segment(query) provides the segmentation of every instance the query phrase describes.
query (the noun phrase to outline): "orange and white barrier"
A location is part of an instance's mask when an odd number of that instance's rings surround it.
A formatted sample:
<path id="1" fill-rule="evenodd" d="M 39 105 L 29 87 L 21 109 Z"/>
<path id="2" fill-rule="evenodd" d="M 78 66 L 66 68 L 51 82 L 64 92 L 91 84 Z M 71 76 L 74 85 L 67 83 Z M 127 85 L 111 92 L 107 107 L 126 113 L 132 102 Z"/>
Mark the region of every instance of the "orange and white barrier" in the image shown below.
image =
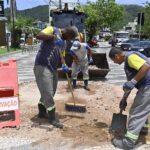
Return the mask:
<path id="1" fill-rule="evenodd" d="M 15 116 L 14 120 L 8 120 L 6 121 L 0 120 L 0 128 L 11 126 L 14 126 L 19 127 L 20 123 L 19 103 L 19 96 L 18 98 L 19 93 L 18 80 L 17 71 L 17 67 L 16 60 L 10 60 L 6 62 L 0 62 L 0 111 L 1 115 L 6 114 L 4 113 L 14 112 L 14 116 Z"/>

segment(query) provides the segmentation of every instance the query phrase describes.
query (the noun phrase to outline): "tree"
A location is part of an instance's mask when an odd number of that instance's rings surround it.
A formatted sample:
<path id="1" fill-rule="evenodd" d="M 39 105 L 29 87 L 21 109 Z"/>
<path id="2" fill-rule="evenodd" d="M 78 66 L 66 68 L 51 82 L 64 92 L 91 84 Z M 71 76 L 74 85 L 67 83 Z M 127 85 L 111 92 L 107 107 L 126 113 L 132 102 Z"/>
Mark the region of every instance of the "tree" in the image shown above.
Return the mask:
<path id="1" fill-rule="evenodd" d="M 114 0 L 98 0 L 94 3 L 88 2 L 88 4 L 82 7 L 87 15 L 87 17 L 85 21 L 86 28 L 89 34 L 89 40 L 91 40 L 91 39 L 96 33 L 98 31 L 101 29 L 106 28 L 106 27 L 112 29 L 114 24 L 118 21 L 122 19 L 124 10 L 122 6 L 116 4 Z"/>
<path id="2" fill-rule="evenodd" d="M 18 16 L 14 24 L 14 28 L 12 24 L 10 24 L 10 28 L 11 32 L 13 29 L 14 31 L 13 30 L 14 34 L 15 35 L 13 41 L 14 39 L 13 47 L 15 48 L 19 47 L 20 43 L 20 39 L 22 32 L 27 33 L 32 32 L 32 26 L 33 20 L 29 18 Z"/>
<path id="3" fill-rule="evenodd" d="M 150 3 L 147 2 L 146 4 L 145 11 L 145 20 L 144 25 L 142 29 L 142 31 L 147 38 L 150 38 Z"/>

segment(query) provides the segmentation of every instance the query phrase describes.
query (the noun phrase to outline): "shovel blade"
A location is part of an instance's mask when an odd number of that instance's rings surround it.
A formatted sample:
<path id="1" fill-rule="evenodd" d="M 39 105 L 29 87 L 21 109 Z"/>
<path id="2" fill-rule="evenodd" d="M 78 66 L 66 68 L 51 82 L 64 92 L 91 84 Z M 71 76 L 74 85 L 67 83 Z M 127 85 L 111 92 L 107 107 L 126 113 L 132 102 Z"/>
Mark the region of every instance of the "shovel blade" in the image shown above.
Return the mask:
<path id="1" fill-rule="evenodd" d="M 119 113 L 118 114 L 114 113 L 113 116 L 111 124 L 111 130 L 114 131 L 126 131 L 127 116 L 128 115 L 124 115 Z"/>

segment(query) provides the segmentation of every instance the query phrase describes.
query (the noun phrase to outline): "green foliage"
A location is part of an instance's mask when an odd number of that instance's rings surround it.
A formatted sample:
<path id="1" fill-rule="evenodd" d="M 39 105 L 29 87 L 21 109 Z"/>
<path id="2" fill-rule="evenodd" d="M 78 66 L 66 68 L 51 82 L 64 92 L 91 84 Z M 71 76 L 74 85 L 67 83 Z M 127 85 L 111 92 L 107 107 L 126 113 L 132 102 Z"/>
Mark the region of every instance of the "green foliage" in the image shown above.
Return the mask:
<path id="1" fill-rule="evenodd" d="M 133 21 L 137 16 L 138 12 L 144 11 L 142 6 L 134 5 L 116 5 L 123 8 L 120 9 L 123 9 L 123 19 L 120 18 L 118 21 L 116 21 L 113 19 L 115 21 L 113 25 L 110 26 L 112 26 L 112 30 L 116 30 L 123 27 L 125 25 L 129 22 Z M 46 22 L 48 22 L 48 5 L 44 5 L 46 6 L 40 6 L 29 9 L 23 10 L 18 10 L 17 12 L 18 16 L 29 17 L 33 19 L 34 21 L 38 20 Z M 88 5 L 93 4 L 89 2 L 86 6 L 81 7 L 81 5 L 77 6 L 78 9 L 83 11 L 83 7 L 86 12 L 87 12 L 86 10 Z M 6 8 L 8 9 L 5 9 L 5 15 L 10 21 L 10 9 Z M 93 11 L 91 13 L 88 11 L 92 16 L 93 14 L 93 18 L 91 17 L 92 19 L 88 21 L 94 23 L 93 19 L 98 16 L 94 16 L 96 15 L 92 13 L 96 13 L 95 12 L 96 10 Z M 99 13 L 98 19 L 103 20 L 103 17 L 105 20 L 105 13 Z M 109 0 L 113 5 L 114 1 L 113 0 Z M 100 10 L 99 11 L 103 10 L 102 8 L 98 6 L 98 7 Z M 99 25 L 103 24 L 103 22 L 102 21 Z M 115 11 L 115 9 L 114 9 L 110 12 Z M 99 3 L 99 2 L 95 3 L 92 5 Z M 107 25 L 108 24 L 109 26 L 109 23 L 105 24 Z M 102 2 L 102 0 L 99 1 Z M 117 12 L 116 15 L 118 15 Z M 106 2 L 105 5 L 107 4 Z M 88 10 L 90 9 L 89 7 Z M 89 17 L 89 14 L 88 15 Z"/>
<path id="2" fill-rule="evenodd" d="M 88 30 L 89 34 L 89 40 L 91 39 L 93 35 L 101 29 L 106 28 L 112 28 L 114 24 L 118 21 L 122 19 L 123 14 L 124 10 L 122 6 L 116 4 L 114 0 L 110 0 L 106 1 L 102 0 L 98 0 L 94 3 L 90 3 L 90 2 L 86 5 L 82 7 L 87 15 L 87 17 L 85 21 L 86 29 Z"/>
<path id="3" fill-rule="evenodd" d="M 78 9 L 83 10 L 87 13 L 87 19 L 85 23 L 87 28 L 91 28 L 91 31 L 94 35 L 97 31 L 97 30 L 101 29 L 104 27 L 109 27 L 113 30 L 117 30 L 120 29 L 129 22 L 131 22 L 136 18 L 138 13 L 143 11 L 144 9 L 144 7 L 136 5 L 117 5 L 114 0 L 105 0 L 98 0 L 94 3 L 92 3 L 88 2 L 88 4 L 84 6 L 78 5 L 80 6 L 77 6 Z M 48 9 L 48 5 L 44 5 L 46 6 L 41 6 L 35 7 L 30 9 L 22 10 L 17 11 L 17 15 L 19 16 L 32 18 L 34 21 L 38 20 L 46 22 L 48 22 L 49 19 L 48 14 L 49 16 Z M 5 9 L 5 15 L 10 21 L 10 9 L 6 8 L 8 9 Z M 145 34 L 149 26 L 145 21 L 145 25 L 143 29 Z M 91 16 L 90 18 L 88 17 Z"/>
<path id="4" fill-rule="evenodd" d="M 34 20 L 38 20 L 46 22 L 48 22 L 49 18 L 48 16 L 49 14 L 48 9 L 48 5 L 43 5 L 45 6 L 38 6 L 30 9 L 20 10 L 17 11 L 17 15 L 19 16 L 31 18 Z M 9 17 L 10 15 L 10 9 L 6 8 L 8 9 L 5 9 L 5 16 L 9 18 L 11 17 Z"/>
<path id="5" fill-rule="evenodd" d="M 31 28 L 32 27 L 33 19 L 28 18 L 26 17 L 18 16 L 16 21 L 15 22 L 15 29 L 21 29 L 23 32 L 23 30 L 27 30 Z"/>
<path id="6" fill-rule="evenodd" d="M 150 3 L 147 3 L 145 10 L 145 20 L 144 27 L 143 25 L 142 31 L 148 39 L 149 37 L 150 39 Z"/>
<path id="7" fill-rule="evenodd" d="M 32 33 L 32 24 L 33 20 L 27 17 L 17 16 L 16 21 L 15 19 L 14 24 L 10 23 L 9 25 L 10 29 L 12 32 L 12 43 L 11 47 L 16 48 L 18 48 L 19 47 L 21 34 L 24 32 L 25 33 Z"/>
<path id="8" fill-rule="evenodd" d="M 8 48 L 10 49 L 4 48 L 0 48 L 0 55 L 10 52 L 16 51 L 21 49 Z"/>
<path id="9" fill-rule="evenodd" d="M 139 15 L 137 14 L 144 11 L 144 7 L 136 5 L 124 5 L 124 7 L 126 14 L 124 17 L 124 21 L 125 20 L 128 22 L 133 22 L 133 20 Z"/>
<path id="10" fill-rule="evenodd" d="M 109 41 L 111 38 L 111 36 L 106 36 L 104 37 L 105 41 Z"/>

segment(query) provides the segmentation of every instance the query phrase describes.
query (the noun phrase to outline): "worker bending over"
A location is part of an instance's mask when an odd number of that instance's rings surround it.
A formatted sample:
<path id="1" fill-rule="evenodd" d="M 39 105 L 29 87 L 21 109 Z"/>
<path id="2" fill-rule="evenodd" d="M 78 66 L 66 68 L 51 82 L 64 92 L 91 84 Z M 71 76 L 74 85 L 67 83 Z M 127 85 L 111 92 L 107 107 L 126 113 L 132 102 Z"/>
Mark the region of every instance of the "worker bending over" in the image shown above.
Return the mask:
<path id="1" fill-rule="evenodd" d="M 117 147 L 121 149 L 128 150 L 130 150 L 136 147 L 136 143 L 139 137 L 139 135 L 143 133 L 146 134 L 148 133 L 148 118 L 150 111 L 150 60 L 144 55 L 138 52 L 133 51 L 129 52 L 124 52 L 119 48 L 115 48 L 115 47 L 111 49 L 109 53 L 109 57 L 115 62 L 113 63 L 122 64 L 124 61 L 124 68 L 127 78 L 128 81 L 124 83 L 123 88 L 124 91 L 129 91 L 130 93 L 133 88 L 137 88 L 138 90 L 134 99 L 134 101 L 130 109 L 127 130 L 125 137 L 122 139 L 113 139 L 112 143 Z M 126 108 L 127 104 L 127 99 L 122 99 L 120 102 L 120 109 L 124 110 Z"/>

